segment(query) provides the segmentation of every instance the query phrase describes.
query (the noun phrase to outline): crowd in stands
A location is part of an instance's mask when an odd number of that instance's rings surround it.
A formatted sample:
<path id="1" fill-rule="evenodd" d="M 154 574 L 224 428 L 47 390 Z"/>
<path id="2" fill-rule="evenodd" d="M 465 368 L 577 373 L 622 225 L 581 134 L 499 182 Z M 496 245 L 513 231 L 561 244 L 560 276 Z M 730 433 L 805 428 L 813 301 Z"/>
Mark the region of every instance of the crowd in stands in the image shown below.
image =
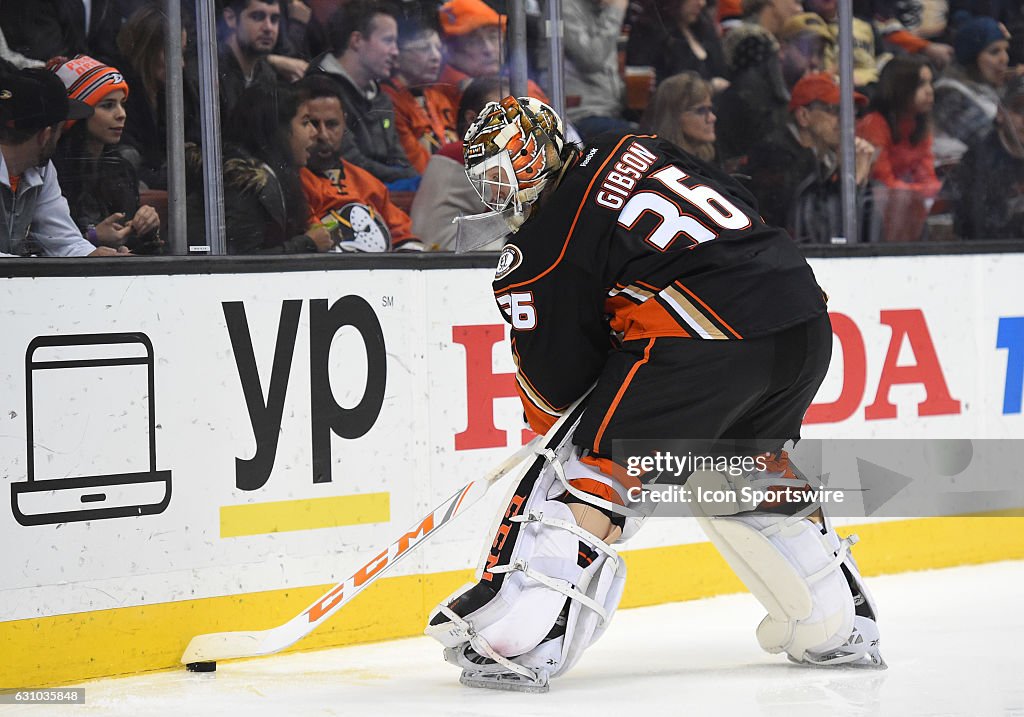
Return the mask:
<path id="1" fill-rule="evenodd" d="M 1024 16 L 1020 4 L 995 0 L 854 0 L 853 48 L 856 119 L 853 168 L 842 167 L 837 74 L 839 0 L 563 0 L 565 113 L 571 137 L 582 141 L 606 131 L 655 132 L 747 183 L 767 221 L 787 228 L 797 243 L 828 243 L 843 234 L 841 189 L 843 173 L 853 173 L 860 235 L 849 242 L 1024 238 Z M 461 137 L 484 104 L 508 93 L 508 28 L 502 0 L 216 0 L 226 247 L 229 253 L 452 251 L 455 247 L 454 217 L 486 211 L 463 172 Z M 161 0 L 0 0 L 0 255 L 102 256 L 167 253 L 167 62 L 183 67 L 184 113 L 170 124 L 186 140 L 188 243 L 206 245 L 194 0 L 182 0 L 182 57 L 164 57 L 169 23 Z M 528 94 L 548 102 L 545 63 L 532 60 Z M 530 31 L 530 58 L 541 58 L 544 38 Z"/>

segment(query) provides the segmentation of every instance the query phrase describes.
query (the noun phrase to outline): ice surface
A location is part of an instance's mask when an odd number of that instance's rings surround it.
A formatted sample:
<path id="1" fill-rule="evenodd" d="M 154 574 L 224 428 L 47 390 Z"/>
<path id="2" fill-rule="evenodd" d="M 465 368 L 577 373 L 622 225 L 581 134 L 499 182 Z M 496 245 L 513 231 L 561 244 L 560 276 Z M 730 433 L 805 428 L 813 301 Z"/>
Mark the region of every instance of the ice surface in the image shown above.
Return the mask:
<path id="1" fill-rule="evenodd" d="M 888 671 L 802 668 L 758 649 L 753 630 L 764 612 L 750 595 L 735 595 L 619 612 L 608 632 L 567 676 L 554 681 L 547 695 L 516 694 L 465 688 L 458 683 L 459 670 L 441 661 L 441 647 L 428 637 L 220 664 L 215 674 L 192 674 L 183 669 L 86 683 L 85 706 L 5 706 L 3 714 L 80 715 L 259 717 L 341 715 L 477 715 L 522 714 L 566 717 L 600 715 L 635 717 L 648 714 L 701 716 L 768 715 L 782 717 L 849 715 L 985 715 L 1024 716 L 1024 561 L 1002 563 L 880 577 L 869 580 L 881 612 L 882 652 L 889 665 Z"/>

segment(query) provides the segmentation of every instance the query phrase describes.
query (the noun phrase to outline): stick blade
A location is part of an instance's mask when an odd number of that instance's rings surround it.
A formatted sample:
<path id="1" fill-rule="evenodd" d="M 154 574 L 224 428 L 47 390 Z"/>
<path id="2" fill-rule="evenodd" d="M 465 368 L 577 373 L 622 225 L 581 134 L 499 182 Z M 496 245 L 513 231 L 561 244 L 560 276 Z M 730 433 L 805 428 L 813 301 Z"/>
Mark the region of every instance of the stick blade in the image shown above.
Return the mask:
<path id="1" fill-rule="evenodd" d="M 274 630 L 248 632 L 226 632 L 205 634 L 196 636 L 190 641 L 180 660 L 182 664 L 198 662 L 216 661 L 225 659 L 260 656 L 276 652 L 287 645 L 278 646 L 272 638 Z"/>

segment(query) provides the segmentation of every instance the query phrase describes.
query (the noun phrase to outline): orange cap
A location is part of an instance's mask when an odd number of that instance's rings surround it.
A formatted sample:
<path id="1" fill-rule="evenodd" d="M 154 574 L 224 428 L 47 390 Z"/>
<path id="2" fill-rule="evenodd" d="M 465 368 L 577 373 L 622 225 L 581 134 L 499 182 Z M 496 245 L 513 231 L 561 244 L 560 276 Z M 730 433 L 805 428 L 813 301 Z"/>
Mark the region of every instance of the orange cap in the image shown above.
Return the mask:
<path id="1" fill-rule="evenodd" d="M 439 20 L 444 36 L 461 36 L 472 32 L 482 27 L 497 25 L 504 29 L 506 22 L 506 17 L 498 14 L 495 10 L 481 0 L 449 0 L 438 9 Z"/>
<path id="2" fill-rule="evenodd" d="M 829 72 L 807 73 L 793 87 L 789 104 L 789 110 L 792 111 L 816 101 L 837 106 L 840 102 L 840 88 L 833 76 Z M 867 97 L 857 91 L 852 94 L 856 104 L 861 106 L 867 103 Z"/>

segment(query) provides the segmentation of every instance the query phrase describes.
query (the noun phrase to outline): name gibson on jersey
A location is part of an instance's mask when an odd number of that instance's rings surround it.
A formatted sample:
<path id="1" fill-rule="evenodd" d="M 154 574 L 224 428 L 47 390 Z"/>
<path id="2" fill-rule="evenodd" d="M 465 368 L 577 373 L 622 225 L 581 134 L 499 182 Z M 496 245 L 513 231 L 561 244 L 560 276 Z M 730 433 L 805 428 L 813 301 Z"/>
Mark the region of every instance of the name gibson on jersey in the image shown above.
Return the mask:
<path id="1" fill-rule="evenodd" d="M 630 193 L 646 172 L 657 159 L 657 155 L 634 141 L 605 176 L 596 197 L 596 202 L 600 205 L 610 209 L 621 209 Z"/>

